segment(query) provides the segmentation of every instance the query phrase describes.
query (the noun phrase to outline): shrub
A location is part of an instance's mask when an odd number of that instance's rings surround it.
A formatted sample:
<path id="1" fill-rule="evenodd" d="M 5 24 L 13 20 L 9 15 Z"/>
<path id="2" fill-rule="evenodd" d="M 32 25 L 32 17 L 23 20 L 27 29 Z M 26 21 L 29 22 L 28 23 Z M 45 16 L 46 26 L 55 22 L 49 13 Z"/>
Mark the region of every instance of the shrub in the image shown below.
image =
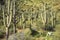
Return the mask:
<path id="1" fill-rule="evenodd" d="M 0 32 L 0 38 L 4 38 L 5 34 L 5 32 L 1 31 Z"/>
<path id="2" fill-rule="evenodd" d="M 53 26 L 52 25 L 48 25 L 48 23 L 44 28 L 44 30 L 49 31 L 55 31 Z"/>

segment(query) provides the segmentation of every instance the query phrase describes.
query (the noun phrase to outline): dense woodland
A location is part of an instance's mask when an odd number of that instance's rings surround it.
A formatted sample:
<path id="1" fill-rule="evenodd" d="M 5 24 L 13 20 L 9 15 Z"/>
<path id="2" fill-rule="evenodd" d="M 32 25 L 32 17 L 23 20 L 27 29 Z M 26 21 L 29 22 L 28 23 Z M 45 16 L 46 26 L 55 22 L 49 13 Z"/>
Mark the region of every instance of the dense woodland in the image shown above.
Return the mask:
<path id="1" fill-rule="evenodd" d="M 0 0 L 0 40 L 60 40 L 60 0 Z"/>

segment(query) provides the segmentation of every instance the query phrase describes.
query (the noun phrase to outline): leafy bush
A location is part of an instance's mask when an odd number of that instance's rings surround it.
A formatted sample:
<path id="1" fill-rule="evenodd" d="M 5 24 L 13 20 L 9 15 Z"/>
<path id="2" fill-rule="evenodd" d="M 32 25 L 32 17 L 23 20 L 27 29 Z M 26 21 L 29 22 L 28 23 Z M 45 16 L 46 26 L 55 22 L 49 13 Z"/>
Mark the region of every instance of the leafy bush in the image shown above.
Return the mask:
<path id="1" fill-rule="evenodd" d="M 49 31 L 55 31 L 53 26 L 51 25 L 46 24 L 45 28 L 44 29 L 44 30 Z"/>
<path id="2" fill-rule="evenodd" d="M 1 31 L 0 32 L 0 38 L 4 38 L 5 34 L 5 32 Z"/>

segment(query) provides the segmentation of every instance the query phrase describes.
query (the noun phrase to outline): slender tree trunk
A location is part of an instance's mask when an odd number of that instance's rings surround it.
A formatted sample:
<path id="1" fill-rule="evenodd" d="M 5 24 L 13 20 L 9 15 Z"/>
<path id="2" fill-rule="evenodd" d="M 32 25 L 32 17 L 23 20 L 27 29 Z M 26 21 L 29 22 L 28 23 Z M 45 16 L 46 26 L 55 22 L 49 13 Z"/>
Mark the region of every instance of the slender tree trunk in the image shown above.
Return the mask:
<path id="1" fill-rule="evenodd" d="M 12 13 L 9 11 L 11 11 L 10 6 L 11 1 L 10 0 L 6 0 L 6 4 L 7 12 L 6 10 L 7 14 L 6 12 L 7 15 L 6 20 L 4 19 L 5 22 L 4 23 L 6 22 L 5 27 L 6 25 L 6 40 L 8 40 L 9 34 L 9 28 L 11 23 L 12 17 Z M 3 16 L 4 18 L 4 13 Z"/>
<path id="2" fill-rule="evenodd" d="M 5 6 L 2 6 L 3 16 L 3 23 L 5 27 L 5 13 L 4 15 Z"/>
<path id="3" fill-rule="evenodd" d="M 43 7 L 43 11 L 45 12 L 41 13 L 42 23 L 43 21 L 43 26 L 45 26 L 47 21 L 47 18 L 46 13 L 47 15 L 46 10 L 46 6 L 44 2 Z"/>
<path id="4" fill-rule="evenodd" d="M 16 17 L 15 13 L 16 15 L 15 10 L 15 0 L 13 0 L 13 29 L 15 34 L 16 32 L 16 20 L 14 19 L 16 19 L 15 15 Z"/>
<path id="5" fill-rule="evenodd" d="M 6 27 L 6 40 L 8 40 L 9 34 L 9 29 L 10 28 Z"/>
<path id="6" fill-rule="evenodd" d="M 9 24 L 8 26 L 9 20 L 9 1 L 11 0 L 8 0 L 8 9 L 7 20 L 6 31 L 6 40 L 8 40 L 9 34 Z"/>

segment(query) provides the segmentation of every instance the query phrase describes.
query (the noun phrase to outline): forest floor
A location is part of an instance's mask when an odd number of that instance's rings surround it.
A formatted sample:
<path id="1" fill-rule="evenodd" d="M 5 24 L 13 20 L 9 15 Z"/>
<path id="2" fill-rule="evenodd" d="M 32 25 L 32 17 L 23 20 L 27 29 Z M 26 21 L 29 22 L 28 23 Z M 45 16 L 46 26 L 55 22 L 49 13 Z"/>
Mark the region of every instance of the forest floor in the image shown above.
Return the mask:
<path id="1" fill-rule="evenodd" d="M 54 36 L 56 36 L 60 38 L 60 24 L 58 24 L 57 26 L 56 24 L 55 32 L 53 32 Z M 36 38 L 36 40 L 44 40 L 45 37 L 38 37 L 40 38 Z M 2 38 L 4 39 L 0 39 L 1 40 L 6 40 L 6 37 Z M 40 30 L 41 33 L 43 30 Z M 22 30 L 18 30 L 18 32 L 20 31 Z"/>

